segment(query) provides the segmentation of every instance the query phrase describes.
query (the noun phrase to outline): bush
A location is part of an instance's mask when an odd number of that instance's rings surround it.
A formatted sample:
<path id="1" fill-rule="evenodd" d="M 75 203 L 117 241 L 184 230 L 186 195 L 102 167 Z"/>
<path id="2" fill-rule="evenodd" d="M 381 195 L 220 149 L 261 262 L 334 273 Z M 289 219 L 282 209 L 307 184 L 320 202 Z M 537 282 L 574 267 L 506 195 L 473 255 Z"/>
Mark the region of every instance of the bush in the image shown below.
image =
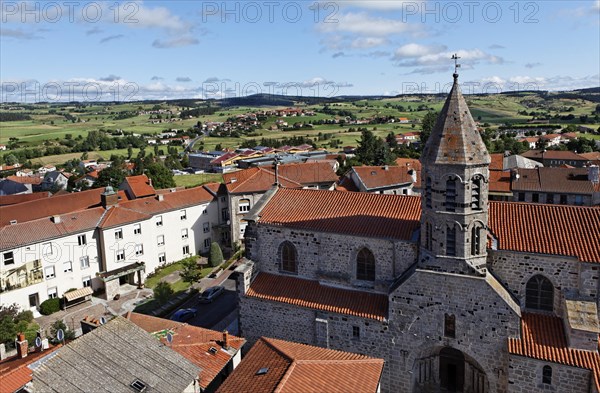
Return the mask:
<path id="1" fill-rule="evenodd" d="M 155 287 L 153 292 L 154 294 L 154 298 L 161 304 L 162 304 L 166 303 L 173 294 L 174 292 L 171 286 L 168 282 L 162 281 L 160 281 Z"/>
<path id="2" fill-rule="evenodd" d="M 64 340 L 67 341 L 75 339 L 75 332 L 67 327 L 63 320 L 57 320 L 51 325 L 50 330 L 50 341 L 54 344 L 61 342 L 57 338 L 57 334 L 58 330 L 63 330 L 64 336 Z"/>
<path id="3" fill-rule="evenodd" d="M 223 263 L 223 256 L 222 251 L 218 243 L 214 242 L 210 246 L 209 264 L 211 267 L 215 267 Z"/>
<path id="4" fill-rule="evenodd" d="M 48 299 L 40 304 L 40 313 L 44 315 L 49 315 L 56 312 L 60 310 L 60 299 L 58 298 L 54 298 L 52 299 Z"/>

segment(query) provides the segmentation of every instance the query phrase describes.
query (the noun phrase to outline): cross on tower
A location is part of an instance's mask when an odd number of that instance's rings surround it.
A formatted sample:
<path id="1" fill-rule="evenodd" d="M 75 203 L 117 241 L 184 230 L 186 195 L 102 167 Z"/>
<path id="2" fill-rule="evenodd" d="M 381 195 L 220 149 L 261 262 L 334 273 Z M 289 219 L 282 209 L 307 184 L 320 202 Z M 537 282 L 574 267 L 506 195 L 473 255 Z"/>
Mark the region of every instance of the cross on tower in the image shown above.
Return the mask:
<path id="1" fill-rule="evenodd" d="M 452 58 L 455 62 L 455 69 L 454 74 L 456 74 L 458 73 L 458 69 L 460 66 L 460 64 L 458 64 L 458 59 L 462 58 L 460 57 L 456 54 L 455 54 L 451 56 L 453 57 Z"/>

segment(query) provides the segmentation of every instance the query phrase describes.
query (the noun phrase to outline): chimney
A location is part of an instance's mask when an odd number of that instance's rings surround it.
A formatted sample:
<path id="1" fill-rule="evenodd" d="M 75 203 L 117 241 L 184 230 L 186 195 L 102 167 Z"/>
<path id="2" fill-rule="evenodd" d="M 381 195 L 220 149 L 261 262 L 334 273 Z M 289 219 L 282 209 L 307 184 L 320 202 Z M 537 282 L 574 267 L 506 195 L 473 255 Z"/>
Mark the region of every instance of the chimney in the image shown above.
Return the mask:
<path id="1" fill-rule="evenodd" d="M 61 217 L 59 215 L 56 215 L 52 216 L 52 222 L 56 224 L 59 224 L 61 221 Z"/>
<path id="2" fill-rule="evenodd" d="M 408 173 L 410 176 L 413 183 L 416 183 L 417 181 L 417 171 L 413 170 L 415 169 L 410 169 L 408 172 Z"/>
<path id="3" fill-rule="evenodd" d="M 229 334 L 227 330 L 224 330 L 223 333 L 223 341 L 222 345 L 225 350 L 229 349 Z"/>
<path id="4" fill-rule="evenodd" d="M 162 202 L 164 199 L 164 195 L 162 194 L 157 194 L 156 197 L 157 201 Z"/>
<path id="5" fill-rule="evenodd" d="M 19 358 L 23 358 L 27 357 L 28 353 L 28 342 L 25 337 L 24 333 L 19 333 L 17 336 L 16 346 L 17 348 L 17 354 Z"/>
<path id="6" fill-rule="evenodd" d="M 112 186 L 108 185 L 105 189 L 105 190 L 101 195 L 101 204 L 105 209 L 111 206 L 119 204 L 118 203 L 118 199 L 119 199 L 117 191 L 116 193 L 112 187 Z"/>
<path id="7" fill-rule="evenodd" d="M 591 183 L 596 184 L 600 183 L 600 166 L 594 165 L 592 165 L 588 167 L 588 179 Z"/>
<path id="8" fill-rule="evenodd" d="M 389 169 L 389 166 L 387 165 L 385 165 L 383 169 L 386 171 L 390 170 Z"/>

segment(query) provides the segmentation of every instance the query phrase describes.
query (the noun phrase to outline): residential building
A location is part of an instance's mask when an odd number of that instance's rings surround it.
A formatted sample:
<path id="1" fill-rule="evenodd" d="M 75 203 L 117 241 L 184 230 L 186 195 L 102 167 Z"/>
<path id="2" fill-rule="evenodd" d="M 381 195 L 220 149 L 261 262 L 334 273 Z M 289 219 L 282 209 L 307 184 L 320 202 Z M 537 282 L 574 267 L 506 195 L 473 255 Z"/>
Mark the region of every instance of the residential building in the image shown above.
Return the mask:
<path id="1" fill-rule="evenodd" d="M 410 167 L 402 166 L 392 166 L 386 165 L 384 166 L 361 166 L 353 167 L 349 172 L 343 175 L 352 181 L 359 192 L 365 192 L 382 194 L 414 195 L 413 186 L 417 181 L 418 176 L 416 170 Z"/>
<path id="2" fill-rule="evenodd" d="M 119 188 L 127 193 L 129 199 L 133 199 L 146 197 L 155 195 L 156 191 L 152 185 L 151 179 L 149 179 L 145 174 L 141 174 L 143 175 L 131 176 L 126 177 L 122 184 L 121 184 Z"/>
<path id="3" fill-rule="evenodd" d="M 566 165 L 579 168 L 587 165 L 589 160 L 576 153 L 570 151 L 554 150 L 530 150 L 522 154 L 522 156 L 536 161 L 542 163 L 544 167 L 556 167 Z"/>
<path id="4" fill-rule="evenodd" d="M 381 392 L 429 392 L 448 391 L 482 393 L 557 391 L 597 392 L 600 388 L 600 355 L 598 351 L 598 266 L 600 259 L 600 208 L 489 201 L 490 166 L 492 162 L 463 97 L 455 73 L 453 86 L 422 154 L 422 197 L 296 189 L 273 187 L 246 216 L 246 251 L 248 259 L 237 269 L 240 298 L 240 330 L 251 344 L 265 336 L 385 359 L 381 383 Z"/>

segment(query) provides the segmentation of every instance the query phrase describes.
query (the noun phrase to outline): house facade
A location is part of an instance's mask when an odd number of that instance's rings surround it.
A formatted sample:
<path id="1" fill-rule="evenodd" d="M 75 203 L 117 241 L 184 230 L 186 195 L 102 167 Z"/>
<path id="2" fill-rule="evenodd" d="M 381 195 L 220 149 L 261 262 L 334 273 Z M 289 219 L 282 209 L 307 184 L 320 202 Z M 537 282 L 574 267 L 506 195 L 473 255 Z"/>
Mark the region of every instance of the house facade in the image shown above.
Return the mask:
<path id="1" fill-rule="evenodd" d="M 381 387 L 382 392 L 477 392 L 598 391 L 600 356 L 598 352 L 598 265 L 600 261 L 600 210 L 592 208 L 488 201 L 490 158 L 464 100 L 455 73 L 454 84 L 422 156 L 422 197 L 272 188 L 263 197 L 261 204 L 247 214 L 246 245 L 248 260 L 238 268 L 238 290 L 240 294 L 240 331 L 251 343 L 265 336 L 385 358 Z"/>

